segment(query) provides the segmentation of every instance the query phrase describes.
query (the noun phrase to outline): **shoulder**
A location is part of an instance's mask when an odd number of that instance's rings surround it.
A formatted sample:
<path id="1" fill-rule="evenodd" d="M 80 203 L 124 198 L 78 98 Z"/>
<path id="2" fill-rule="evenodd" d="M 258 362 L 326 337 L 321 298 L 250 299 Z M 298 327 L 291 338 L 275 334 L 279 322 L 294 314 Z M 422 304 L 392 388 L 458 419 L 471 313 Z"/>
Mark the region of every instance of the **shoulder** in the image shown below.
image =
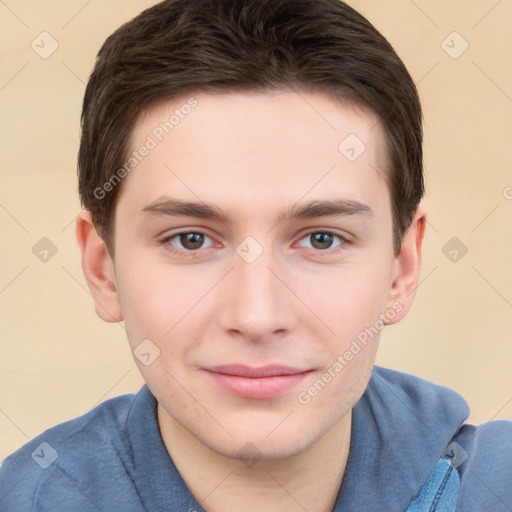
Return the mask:
<path id="1" fill-rule="evenodd" d="M 0 468 L 0 509 L 5 512 L 18 511 L 39 510 L 38 497 L 44 489 L 44 494 L 50 496 L 53 488 L 67 489 L 67 492 L 60 492 L 58 496 L 67 497 L 74 503 L 85 502 L 89 510 L 94 510 L 87 493 L 83 493 L 80 488 L 94 488 L 95 482 L 87 479 L 97 478 L 98 452 L 107 456 L 100 458 L 112 466 L 112 460 L 120 460 L 116 453 L 116 438 L 122 437 L 129 412 L 137 394 L 126 394 L 105 401 L 83 415 L 51 427 L 21 447 L 3 461 Z M 102 473 L 107 475 L 109 469 L 115 474 L 123 469 L 111 467 Z M 75 468 L 79 468 L 78 474 L 81 481 L 77 482 L 74 473 Z M 58 509 L 55 504 L 50 508 Z"/>
<path id="2" fill-rule="evenodd" d="M 447 422 L 453 423 L 455 420 L 457 427 L 469 414 L 469 406 L 462 396 L 455 391 L 445 386 L 437 384 L 416 375 L 379 366 L 374 366 L 369 386 L 369 392 L 387 402 L 387 407 L 391 404 L 395 407 L 414 412 L 414 416 L 421 416 L 423 421 L 434 420 L 437 425 Z"/>
<path id="3" fill-rule="evenodd" d="M 455 465 L 460 476 L 461 484 L 459 498 L 459 503 L 461 510 L 474 511 L 480 510 L 509 511 L 512 503 L 512 421 L 502 420 L 494 420 L 478 425 L 463 424 L 454 439 L 453 451 L 459 452 Z"/>
<path id="4" fill-rule="evenodd" d="M 414 375 L 381 367 L 375 367 L 368 388 L 367 400 L 373 412 L 386 419 L 388 425 L 396 421 L 394 436 L 400 439 L 400 450 L 406 444 L 410 453 L 415 453 L 417 460 L 427 461 L 431 457 L 437 461 L 441 457 L 447 460 L 456 472 L 451 471 L 459 486 L 457 512 L 480 512 L 487 509 L 496 512 L 511 512 L 512 504 L 512 421 L 494 420 L 478 425 L 466 424 L 469 413 L 469 408 L 466 401 L 457 392 Z"/>

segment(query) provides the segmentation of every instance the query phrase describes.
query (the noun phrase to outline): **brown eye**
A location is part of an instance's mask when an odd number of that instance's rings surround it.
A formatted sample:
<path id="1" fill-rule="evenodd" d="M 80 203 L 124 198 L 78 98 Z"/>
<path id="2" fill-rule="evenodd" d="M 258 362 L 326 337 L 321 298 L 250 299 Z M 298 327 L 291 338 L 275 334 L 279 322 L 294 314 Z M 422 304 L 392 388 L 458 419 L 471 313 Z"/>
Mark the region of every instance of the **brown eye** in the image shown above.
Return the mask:
<path id="1" fill-rule="evenodd" d="M 181 233 L 179 237 L 180 242 L 185 249 L 192 250 L 200 248 L 204 241 L 204 235 L 200 233 Z"/>
<path id="2" fill-rule="evenodd" d="M 180 232 L 168 236 L 161 241 L 161 243 L 164 247 L 172 252 L 181 253 L 187 253 L 198 251 L 198 249 L 209 247 L 213 245 L 213 242 L 207 234 L 200 232 Z M 205 245 L 206 239 L 210 240 L 209 244 Z"/>
<path id="3" fill-rule="evenodd" d="M 329 233 L 315 233 L 310 235 L 310 239 L 313 247 L 317 249 L 329 249 L 333 242 L 333 235 Z"/>
<path id="4" fill-rule="evenodd" d="M 327 252 L 332 249 L 333 250 L 340 246 L 344 245 L 346 241 L 342 236 L 334 233 L 328 232 L 311 232 L 304 237 L 301 241 L 305 240 L 309 242 L 309 245 L 304 246 L 314 249 Z M 340 241 L 335 244 L 336 239 Z"/>

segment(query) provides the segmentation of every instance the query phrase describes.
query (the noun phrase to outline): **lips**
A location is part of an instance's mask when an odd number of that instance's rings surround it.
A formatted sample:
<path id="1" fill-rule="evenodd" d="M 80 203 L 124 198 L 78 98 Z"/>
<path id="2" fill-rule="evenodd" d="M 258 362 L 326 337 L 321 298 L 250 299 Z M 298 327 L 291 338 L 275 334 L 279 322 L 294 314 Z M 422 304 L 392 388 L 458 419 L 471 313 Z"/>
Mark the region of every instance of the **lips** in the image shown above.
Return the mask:
<path id="1" fill-rule="evenodd" d="M 252 367 L 244 365 L 222 365 L 203 369 L 207 376 L 217 384 L 223 390 L 243 398 L 254 399 L 268 399 L 280 396 L 289 391 L 306 377 L 311 374 L 312 370 L 306 370 L 287 366 L 277 365 L 272 365 L 261 367 Z"/>

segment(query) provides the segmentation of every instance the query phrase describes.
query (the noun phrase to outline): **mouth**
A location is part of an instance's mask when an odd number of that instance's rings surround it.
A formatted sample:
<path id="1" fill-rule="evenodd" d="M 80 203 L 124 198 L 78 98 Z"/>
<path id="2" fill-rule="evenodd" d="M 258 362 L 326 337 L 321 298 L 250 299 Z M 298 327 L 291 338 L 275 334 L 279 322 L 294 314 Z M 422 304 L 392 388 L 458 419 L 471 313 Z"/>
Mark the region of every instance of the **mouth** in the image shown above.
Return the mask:
<path id="1" fill-rule="evenodd" d="M 268 399 L 280 396 L 289 391 L 305 378 L 312 373 L 313 370 L 306 370 L 287 366 L 275 365 L 260 367 L 251 367 L 244 365 L 223 365 L 202 369 L 214 383 L 222 389 L 230 393 L 243 398 L 252 399 Z"/>

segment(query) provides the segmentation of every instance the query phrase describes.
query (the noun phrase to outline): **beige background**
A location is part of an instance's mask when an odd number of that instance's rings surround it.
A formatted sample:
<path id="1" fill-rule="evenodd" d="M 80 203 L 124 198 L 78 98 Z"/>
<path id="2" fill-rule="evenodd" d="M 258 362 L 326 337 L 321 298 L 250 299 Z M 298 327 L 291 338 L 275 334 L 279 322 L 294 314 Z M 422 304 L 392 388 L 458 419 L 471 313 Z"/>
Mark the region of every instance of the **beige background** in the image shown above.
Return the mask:
<path id="1" fill-rule="evenodd" d="M 0 217 L 2 236 L 0 287 L 1 334 L 0 371 L 0 459 L 48 427 L 89 410 L 104 399 L 138 389 L 143 382 L 132 359 L 122 325 L 105 323 L 95 316 L 92 300 L 81 269 L 73 222 L 80 209 L 77 192 L 76 169 L 80 112 L 85 83 L 101 43 L 116 28 L 155 1 L 34 1 L 8 0 L 0 3 L 0 31 L 4 36 L 1 56 L 0 89 L 2 159 L 0 169 Z M 366 15 L 395 47 L 417 82 L 425 111 L 425 158 L 429 219 L 421 281 L 414 306 L 404 323 L 384 330 L 377 363 L 414 374 L 459 391 L 471 405 L 471 420 L 478 423 L 494 418 L 512 418 L 512 268 L 511 264 L 512 204 L 511 142 L 512 126 L 512 2 L 508 0 L 414 0 L 354 0 L 349 3 Z M 46 30 L 60 45 L 53 54 L 44 60 L 30 46 Z M 32 253 L 33 246 L 43 237 L 49 238 L 59 251 L 44 264 Z M 453 236 L 467 247 L 468 252 L 453 263 L 442 251 Z M 470 46 L 457 58 L 452 58 L 464 48 L 464 40 Z"/>

